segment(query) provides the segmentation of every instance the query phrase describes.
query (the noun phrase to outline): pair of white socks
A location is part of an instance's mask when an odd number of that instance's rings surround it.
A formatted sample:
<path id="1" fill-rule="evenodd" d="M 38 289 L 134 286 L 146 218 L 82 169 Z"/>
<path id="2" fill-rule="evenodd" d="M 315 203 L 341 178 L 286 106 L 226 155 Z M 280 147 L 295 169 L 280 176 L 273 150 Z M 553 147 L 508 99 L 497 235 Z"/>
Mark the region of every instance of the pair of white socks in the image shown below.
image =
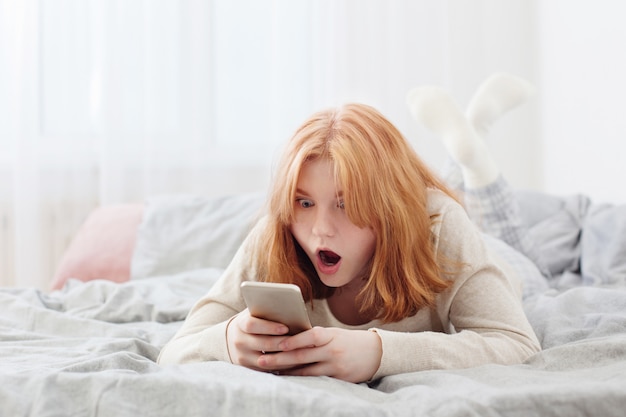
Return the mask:
<path id="1" fill-rule="evenodd" d="M 470 102 L 465 113 L 461 111 L 450 95 L 440 87 L 432 86 L 417 87 L 407 94 L 407 103 L 412 116 L 427 128 L 440 136 L 452 160 L 458 164 L 462 173 L 465 187 L 472 189 L 483 187 L 495 181 L 501 173 L 491 155 L 484 140 L 492 124 L 508 111 L 523 103 L 534 93 L 535 89 L 529 82 L 513 75 L 502 73 L 496 73 L 483 82 L 479 87 Z"/>

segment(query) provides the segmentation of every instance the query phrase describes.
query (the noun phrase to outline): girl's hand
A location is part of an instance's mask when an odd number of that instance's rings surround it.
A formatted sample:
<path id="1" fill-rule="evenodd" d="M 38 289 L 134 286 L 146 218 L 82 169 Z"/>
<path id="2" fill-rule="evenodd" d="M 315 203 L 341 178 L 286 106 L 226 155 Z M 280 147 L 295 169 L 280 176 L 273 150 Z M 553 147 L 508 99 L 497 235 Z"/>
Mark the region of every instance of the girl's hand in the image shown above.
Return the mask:
<path id="1" fill-rule="evenodd" d="M 267 370 L 281 370 L 280 375 L 319 376 L 329 376 L 352 382 L 363 382 L 371 379 L 379 368 L 382 355 L 382 343 L 377 333 L 369 331 L 361 331 L 332 328 L 316 327 L 297 335 L 282 339 L 277 346 L 279 353 L 268 355 L 262 355 L 258 358 L 257 367 Z"/>
<path id="2" fill-rule="evenodd" d="M 258 365 L 259 357 L 265 355 L 266 352 L 275 352 L 280 350 L 278 345 L 289 336 L 285 336 L 289 329 L 285 325 L 250 316 L 248 308 L 236 316 L 228 325 L 226 333 L 228 350 L 231 361 L 235 364 L 247 367 L 253 369 L 266 371 L 270 370 L 275 371 L 285 369 L 285 367 L 267 368 L 262 369 Z"/>

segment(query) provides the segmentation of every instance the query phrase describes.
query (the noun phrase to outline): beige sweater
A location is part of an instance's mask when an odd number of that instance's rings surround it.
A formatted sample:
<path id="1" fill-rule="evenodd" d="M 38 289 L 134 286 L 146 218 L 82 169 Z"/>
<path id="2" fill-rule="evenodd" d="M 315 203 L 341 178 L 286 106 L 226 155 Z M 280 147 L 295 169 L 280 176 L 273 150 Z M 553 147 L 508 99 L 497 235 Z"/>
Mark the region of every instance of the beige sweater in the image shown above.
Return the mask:
<path id="1" fill-rule="evenodd" d="M 438 296 L 435 309 L 422 309 L 415 315 L 394 323 L 384 324 L 378 320 L 359 326 L 345 325 L 334 317 L 325 300 L 314 300 L 314 310 L 307 304 L 312 324 L 316 326 L 375 330 L 381 338 L 383 351 L 381 362 L 374 378 L 395 374 L 422 370 L 464 368 L 490 363 L 507 364 L 518 364 L 540 350 L 540 345 L 523 311 L 521 303 L 521 282 L 510 268 L 485 246 L 479 232 L 460 205 L 440 191 L 429 190 L 429 213 L 440 215 L 431 228 L 436 237 L 436 249 L 447 257 L 471 265 L 456 276 L 453 285 Z M 206 295 L 195 304 L 182 327 L 175 336 L 161 351 L 158 363 L 167 364 L 217 360 L 230 362 L 226 340 L 226 328 L 231 318 L 246 307 L 240 292 L 240 283 L 245 280 L 255 280 L 254 263 L 250 252 L 262 223 L 252 231 L 222 276 Z"/>

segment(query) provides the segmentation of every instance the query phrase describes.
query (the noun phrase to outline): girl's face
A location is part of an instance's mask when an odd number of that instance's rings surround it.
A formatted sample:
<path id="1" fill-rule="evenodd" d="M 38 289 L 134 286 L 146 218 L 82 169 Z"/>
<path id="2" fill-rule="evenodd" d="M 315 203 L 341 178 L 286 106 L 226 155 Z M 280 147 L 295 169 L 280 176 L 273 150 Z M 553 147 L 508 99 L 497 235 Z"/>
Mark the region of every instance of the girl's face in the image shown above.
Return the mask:
<path id="1" fill-rule="evenodd" d="M 293 235 L 310 259 L 323 283 L 331 287 L 342 287 L 352 282 L 360 286 L 359 280 L 365 277 L 368 264 L 374 253 L 376 240 L 374 232 L 371 228 L 359 228 L 350 221 L 343 207 L 343 190 L 337 189 L 333 175 L 333 163 L 327 159 L 319 159 L 304 163 L 297 184 L 294 221 L 290 228 Z"/>

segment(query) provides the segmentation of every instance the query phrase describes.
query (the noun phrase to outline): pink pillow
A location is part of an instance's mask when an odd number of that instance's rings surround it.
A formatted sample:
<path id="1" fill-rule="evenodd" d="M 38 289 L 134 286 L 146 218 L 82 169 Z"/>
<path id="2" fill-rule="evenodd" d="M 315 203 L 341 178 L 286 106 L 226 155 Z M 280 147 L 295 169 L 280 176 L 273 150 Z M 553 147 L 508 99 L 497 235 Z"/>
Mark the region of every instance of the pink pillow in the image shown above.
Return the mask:
<path id="1" fill-rule="evenodd" d="M 124 282 L 130 280 L 130 267 L 138 229 L 142 219 L 144 207 L 140 204 L 120 204 L 100 207 L 94 210 L 83 223 L 64 254 L 55 273 L 51 287 L 54 290 L 61 289 L 70 278 L 86 281 L 97 279 L 104 279 L 116 282 Z"/>

